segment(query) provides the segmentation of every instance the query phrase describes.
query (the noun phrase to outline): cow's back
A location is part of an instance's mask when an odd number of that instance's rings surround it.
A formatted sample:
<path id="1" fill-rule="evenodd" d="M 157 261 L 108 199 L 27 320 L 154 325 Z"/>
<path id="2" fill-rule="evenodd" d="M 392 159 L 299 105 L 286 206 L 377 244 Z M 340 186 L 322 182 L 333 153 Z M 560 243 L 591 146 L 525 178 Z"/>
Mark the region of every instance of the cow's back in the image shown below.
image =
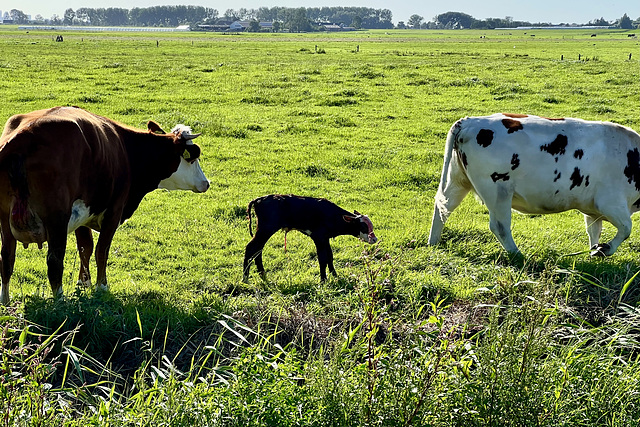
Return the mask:
<path id="1" fill-rule="evenodd" d="M 4 216 L 10 215 L 12 229 L 17 238 L 24 243 L 42 243 L 48 237 L 42 235 L 42 218 L 49 218 L 56 215 L 69 215 L 75 201 L 80 200 L 95 212 L 103 211 L 121 193 L 125 193 L 129 169 L 116 125 L 108 120 L 74 107 L 58 107 L 48 110 L 41 110 L 11 117 L 8 121 L 0 141 L 0 210 Z"/>
<path id="2" fill-rule="evenodd" d="M 549 213 L 575 209 L 585 212 L 597 211 L 593 201 L 597 192 L 616 191 L 633 203 L 637 200 L 640 187 L 640 137 L 632 130 L 616 124 L 604 122 L 591 122 L 578 119 L 550 119 L 533 116 L 496 114 L 491 116 L 466 118 L 459 121 L 452 127 L 455 151 L 469 180 L 478 194 L 482 198 L 483 189 L 496 184 L 513 191 L 513 208 L 525 213 Z"/>

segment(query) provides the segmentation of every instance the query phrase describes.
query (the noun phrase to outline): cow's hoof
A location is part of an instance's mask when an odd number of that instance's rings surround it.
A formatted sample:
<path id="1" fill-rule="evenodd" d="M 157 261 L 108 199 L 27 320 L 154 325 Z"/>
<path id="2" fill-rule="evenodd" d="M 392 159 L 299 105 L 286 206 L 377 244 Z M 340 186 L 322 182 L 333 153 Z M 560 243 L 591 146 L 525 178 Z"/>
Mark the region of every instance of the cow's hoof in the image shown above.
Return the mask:
<path id="1" fill-rule="evenodd" d="M 590 255 L 594 257 L 605 257 L 609 255 L 610 255 L 610 250 L 611 248 L 609 244 L 604 243 L 602 244 L 597 244 L 593 246 Z"/>

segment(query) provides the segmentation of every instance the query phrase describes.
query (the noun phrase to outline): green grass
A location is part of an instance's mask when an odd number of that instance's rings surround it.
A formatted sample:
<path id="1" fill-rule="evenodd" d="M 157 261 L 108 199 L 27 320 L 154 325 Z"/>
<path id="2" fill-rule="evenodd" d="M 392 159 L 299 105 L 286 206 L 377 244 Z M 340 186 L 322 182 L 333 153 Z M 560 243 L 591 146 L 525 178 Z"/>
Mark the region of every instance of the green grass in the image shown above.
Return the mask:
<path id="1" fill-rule="evenodd" d="M 75 286 L 79 262 L 71 236 L 65 261 L 65 300 L 53 301 L 46 279 L 45 251 L 19 248 L 11 287 L 12 307 L 0 309 L 3 363 L 0 372 L 0 412 L 9 414 L 0 425 L 30 424 L 198 425 L 637 425 L 640 389 L 638 354 L 639 293 L 637 285 L 639 234 L 635 231 L 611 259 L 590 259 L 582 216 L 575 211 L 551 216 L 513 216 L 513 236 L 526 258 L 511 261 L 488 229 L 488 211 L 470 197 L 449 218 L 441 246 L 426 245 L 447 130 L 459 117 L 509 112 L 613 121 L 640 130 L 638 40 L 621 31 L 558 30 L 518 31 L 373 31 L 344 34 L 127 34 L 65 33 L 65 42 L 55 44 L 53 32 L 22 32 L 4 26 L 0 32 L 0 122 L 17 113 L 59 105 L 76 105 L 142 129 L 151 118 L 167 129 L 181 122 L 201 133 L 202 166 L 213 185 L 205 194 L 155 192 L 148 195 L 132 218 L 117 231 L 108 263 L 109 294 Z M 373 248 L 347 236 L 332 241 L 339 278 L 321 284 L 313 241 L 299 233 L 289 233 L 286 253 L 283 234 L 277 233 L 265 247 L 266 283 L 253 271 L 249 285 L 240 282 L 244 248 L 249 239 L 245 209 L 249 200 L 268 193 L 294 193 L 321 197 L 370 215 L 380 242 Z M 41 343 L 63 324 L 54 341 Z M 613 229 L 605 226 L 605 238 L 611 238 Z M 23 335 L 25 330 L 44 336 Z"/>

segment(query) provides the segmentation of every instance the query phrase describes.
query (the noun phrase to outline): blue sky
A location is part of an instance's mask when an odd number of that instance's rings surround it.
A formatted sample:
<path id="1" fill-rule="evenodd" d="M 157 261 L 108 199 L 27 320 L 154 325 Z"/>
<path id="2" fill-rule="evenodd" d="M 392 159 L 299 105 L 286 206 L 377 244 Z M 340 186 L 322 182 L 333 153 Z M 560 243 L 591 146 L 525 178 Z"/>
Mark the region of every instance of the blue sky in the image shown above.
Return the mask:
<path id="1" fill-rule="evenodd" d="M 535 22 L 566 23 L 584 23 L 602 17 L 610 21 L 620 18 L 626 12 L 631 19 L 640 18 L 640 0 L 632 0 L 597 1 L 591 0 L 566 0 L 562 1 L 552 0 L 523 1 L 471 0 L 449 0 L 445 2 L 418 0 L 393 1 L 387 0 L 245 0 L 238 1 L 212 0 L 114 0 L 65 0 L 61 1 L 41 0 L 0 0 L 0 9 L 3 13 L 11 9 L 18 9 L 29 15 L 39 14 L 46 18 L 56 14 L 62 16 L 67 8 L 77 9 L 81 7 L 119 7 L 126 8 L 173 4 L 206 6 L 217 9 L 221 15 L 228 9 L 271 7 L 276 6 L 295 7 L 342 6 L 362 6 L 380 9 L 390 9 L 393 14 L 393 22 L 407 21 L 412 14 L 418 14 L 428 21 L 438 14 L 450 11 L 466 13 L 478 19 L 511 17 L 515 20 Z"/>

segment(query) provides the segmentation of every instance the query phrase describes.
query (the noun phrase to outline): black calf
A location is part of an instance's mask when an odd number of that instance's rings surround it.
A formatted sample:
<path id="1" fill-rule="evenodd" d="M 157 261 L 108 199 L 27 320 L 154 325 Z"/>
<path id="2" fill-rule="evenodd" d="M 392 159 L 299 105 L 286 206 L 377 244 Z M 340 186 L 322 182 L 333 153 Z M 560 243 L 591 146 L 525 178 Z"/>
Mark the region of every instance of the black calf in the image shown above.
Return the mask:
<path id="1" fill-rule="evenodd" d="M 316 246 L 322 281 L 326 280 L 326 266 L 333 275 L 337 276 L 333 263 L 333 254 L 330 246 L 329 239 L 341 235 L 353 235 L 368 243 L 372 244 L 378 241 L 373 231 L 373 226 L 368 217 L 357 212 L 351 213 L 339 207 L 326 199 L 288 195 L 267 195 L 255 199 L 250 202 L 247 209 L 249 217 L 249 230 L 253 238 L 246 246 L 245 256 L 243 266 L 243 281 L 248 282 L 250 263 L 254 259 L 258 272 L 265 278 L 265 272 L 262 260 L 262 251 L 269 238 L 280 229 L 287 231 L 297 230 L 311 237 Z M 253 206 L 256 217 L 256 231 L 254 236 L 251 229 L 251 210 Z"/>

